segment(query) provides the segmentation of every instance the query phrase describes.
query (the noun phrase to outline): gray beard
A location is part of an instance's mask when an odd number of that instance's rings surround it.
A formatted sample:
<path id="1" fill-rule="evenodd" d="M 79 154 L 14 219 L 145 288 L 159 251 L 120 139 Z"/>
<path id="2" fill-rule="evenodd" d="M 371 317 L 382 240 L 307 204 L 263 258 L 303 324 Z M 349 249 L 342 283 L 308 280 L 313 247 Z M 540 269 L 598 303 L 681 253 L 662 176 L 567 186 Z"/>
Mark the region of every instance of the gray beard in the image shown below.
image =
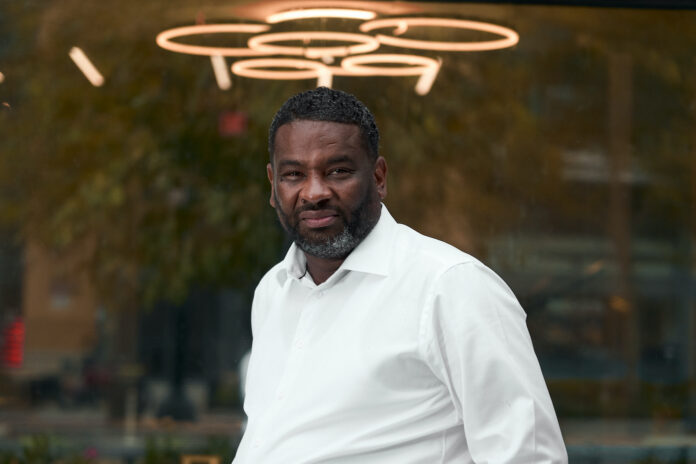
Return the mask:
<path id="1" fill-rule="evenodd" d="M 349 218 L 347 224 L 341 232 L 333 237 L 329 237 L 322 241 L 311 241 L 300 235 L 296 227 L 290 227 L 288 218 L 280 208 L 276 208 L 281 223 L 290 237 L 304 253 L 323 259 L 345 259 L 362 241 L 369 233 L 376 223 L 379 216 L 373 220 L 369 216 L 369 209 L 370 195 L 368 194 L 353 213 L 353 218 Z M 280 203 L 276 196 L 276 205 Z"/>
<path id="2" fill-rule="evenodd" d="M 308 254 L 319 258 L 328 259 L 343 259 L 349 255 L 359 244 L 363 240 L 364 236 L 357 236 L 350 232 L 346 226 L 341 233 L 334 237 L 329 238 L 324 242 L 310 242 L 299 236 L 294 241 L 301 250 Z"/>

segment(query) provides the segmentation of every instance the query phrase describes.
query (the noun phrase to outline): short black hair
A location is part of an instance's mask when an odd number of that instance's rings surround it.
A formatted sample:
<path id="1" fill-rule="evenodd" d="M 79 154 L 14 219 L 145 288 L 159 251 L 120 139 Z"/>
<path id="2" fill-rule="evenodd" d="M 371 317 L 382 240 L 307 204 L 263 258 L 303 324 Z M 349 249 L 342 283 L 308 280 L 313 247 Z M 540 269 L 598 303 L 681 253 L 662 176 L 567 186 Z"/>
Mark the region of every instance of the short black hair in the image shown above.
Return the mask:
<path id="1" fill-rule="evenodd" d="M 273 163 L 273 157 L 275 145 L 275 137 L 277 130 L 283 125 L 298 120 L 305 120 L 335 122 L 355 125 L 359 127 L 368 155 L 372 160 L 376 160 L 378 156 L 379 132 L 374 117 L 367 107 L 353 95 L 345 92 L 324 87 L 319 87 L 292 96 L 284 103 L 275 115 L 270 125 L 268 145 L 271 163 Z"/>

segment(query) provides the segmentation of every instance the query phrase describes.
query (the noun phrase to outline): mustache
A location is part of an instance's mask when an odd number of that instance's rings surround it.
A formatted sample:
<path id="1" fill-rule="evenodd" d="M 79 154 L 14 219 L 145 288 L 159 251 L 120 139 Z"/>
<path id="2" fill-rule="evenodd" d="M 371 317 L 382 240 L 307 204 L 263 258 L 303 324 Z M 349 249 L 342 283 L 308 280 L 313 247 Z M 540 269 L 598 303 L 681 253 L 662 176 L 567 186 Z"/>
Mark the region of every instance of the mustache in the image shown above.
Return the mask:
<path id="1" fill-rule="evenodd" d="M 337 208 L 325 205 L 321 202 L 315 203 L 308 203 L 300 207 L 295 210 L 295 214 L 297 215 L 303 212 L 307 211 L 324 210 L 331 211 L 337 214 L 341 213 Z"/>

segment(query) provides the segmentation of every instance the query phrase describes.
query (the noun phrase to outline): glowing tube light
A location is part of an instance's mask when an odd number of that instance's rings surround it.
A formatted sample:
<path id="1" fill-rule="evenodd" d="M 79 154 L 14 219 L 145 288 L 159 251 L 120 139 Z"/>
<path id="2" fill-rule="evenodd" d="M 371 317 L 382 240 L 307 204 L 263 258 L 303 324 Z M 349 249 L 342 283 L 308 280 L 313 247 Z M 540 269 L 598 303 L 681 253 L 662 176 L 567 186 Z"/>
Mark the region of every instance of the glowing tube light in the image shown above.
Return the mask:
<path id="1" fill-rule="evenodd" d="M 1 72 L 0 73 L 0 83 L 3 83 L 5 79 L 5 75 Z"/>
<path id="2" fill-rule="evenodd" d="M 287 80 L 308 79 L 317 78 L 317 86 L 323 85 L 330 87 L 332 79 L 332 74 L 331 69 L 321 63 L 307 60 L 297 59 L 271 58 L 263 58 L 261 59 L 252 59 L 237 61 L 232 66 L 232 72 L 240 76 L 260 79 L 281 80 Z M 262 68 L 289 68 L 292 70 L 287 70 L 259 69 Z"/>
<path id="3" fill-rule="evenodd" d="M 439 72 L 440 67 L 441 63 L 439 61 L 437 68 L 430 68 L 424 71 L 423 72 L 418 80 L 414 89 L 416 93 L 422 96 L 428 94 L 432 87 Z"/>
<path id="4" fill-rule="evenodd" d="M 361 32 L 369 32 L 373 30 L 389 27 L 394 27 L 396 36 L 406 32 L 409 26 L 418 26 L 452 28 L 475 30 L 500 35 L 503 39 L 475 42 L 443 42 L 408 39 L 387 35 L 378 34 L 377 39 L 384 44 L 398 47 L 416 49 L 446 51 L 480 51 L 493 50 L 511 47 L 519 42 L 519 36 L 514 30 L 494 24 L 476 21 L 441 18 L 416 18 L 407 17 L 403 18 L 394 18 L 380 19 L 363 23 L 360 27 Z"/>
<path id="5" fill-rule="evenodd" d="M 73 47 L 69 52 L 69 56 L 93 86 L 99 87 L 103 85 L 104 79 L 102 75 L 81 49 L 77 47 Z"/>
<path id="6" fill-rule="evenodd" d="M 203 24 L 205 25 L 187 26 L 166 30 L 158 34 L 156 38 L 156 43 L 162 48 L 171 51 L 186 54 L 209 56 L 260 56 L 264 54 L 248 48 L 222 47 L 203 46 L 184 44 L 173 42 L 172 39 L 186 36 L 219 33 L 258 33 L 267 31 L 271 26 L 262 24 Z"/>
<path id="7" fill-rule="evenodd" d="M 426 95 L 430 90 L 439 72 L 441 64 L 438 60 L 426 57 L 414 55 L 384 54 L 372 54 L 345 58 L 341 63 L 342 71 L 335 71 L 336 74 L 347 75 L 378 76 L 402 76 L 421 75 L 416 85 L 415 90 L 419 95 Z M 406 66 L 400 67 L 386 66 L 366 66 L 372 63 L 404 64 Z"/>
<path id="8" fill-rule="evenodd" d="M 218 55 L 214 55 L 209 58 L 211 58 L 211 62 L 216 80 L 220 89 L 223 90 L 227 90 L 231 88 L 232 84 L 225 59 L 223 56 Z"/>
<path id="9" fill-rule="evenodd" d="M 266 22 L 270 24 L 293 20 L 313 18 L 338 18 L 347 19 L 370 20 L 376 18 L 376 13 L 371 11 L 352 9 L 324 8 L 312 8 L 310 9 L 304 9 L 284 11 L 270 15 L 266 18 Z"/>
<path id="10" fill-rule="evenodd" d="M 323 69 L 319 69 L 317 79 L 317 87 L 322 87 L 320 86 L 331 88 L 333 80 L 333 74 L 330 69 L 327 68 Z"/>
<path id="11" fill-rule="evenodd" d="M 362 34 L 316 31 L 308 31 L 304 32 L 294 32 L 274 33 L 258 35 L 249 39 L 248 44 L 249 48 L 266 55 L 271 54 L 294 55 L 304 56 L 308 58 L 319 58 L 327 56 L 343 56 L 366 53 L 376 50 L 380 45 L 379 41 L 371 36 Z M 356 42 L 354 45 L 330 47 L 306 47 L 271 45 L 270 42 L 285 41 L 291 40 L 304 41 L 318 40 Z"/>

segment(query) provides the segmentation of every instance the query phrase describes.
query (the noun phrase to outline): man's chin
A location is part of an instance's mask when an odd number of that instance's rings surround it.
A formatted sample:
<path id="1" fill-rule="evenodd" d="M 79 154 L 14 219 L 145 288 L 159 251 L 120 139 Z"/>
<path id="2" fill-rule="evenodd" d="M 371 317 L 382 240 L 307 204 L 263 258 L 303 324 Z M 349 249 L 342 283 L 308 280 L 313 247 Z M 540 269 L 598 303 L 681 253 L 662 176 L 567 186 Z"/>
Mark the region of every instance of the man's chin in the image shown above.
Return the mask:
<path id="1" fill-rule="evenodd" d="M 344 227 L 328 226 L 329 227 L 311 228 L 301 227 L 295 230 L 296 236 L 308 243 L 320 244 L 325 243 L 334 239 L 342 234 L 345 228 Z"/>
<path id="2" fill-rule="evenodd" d="M 340 234 L 333 233 L 335 234 L 328 233 L 324 234 L 318 233 L 311 234 L 298 234 L 295 241 L 305 244 L 313 246 L 320 246 L 325 245 L 335 240 Z"/>

